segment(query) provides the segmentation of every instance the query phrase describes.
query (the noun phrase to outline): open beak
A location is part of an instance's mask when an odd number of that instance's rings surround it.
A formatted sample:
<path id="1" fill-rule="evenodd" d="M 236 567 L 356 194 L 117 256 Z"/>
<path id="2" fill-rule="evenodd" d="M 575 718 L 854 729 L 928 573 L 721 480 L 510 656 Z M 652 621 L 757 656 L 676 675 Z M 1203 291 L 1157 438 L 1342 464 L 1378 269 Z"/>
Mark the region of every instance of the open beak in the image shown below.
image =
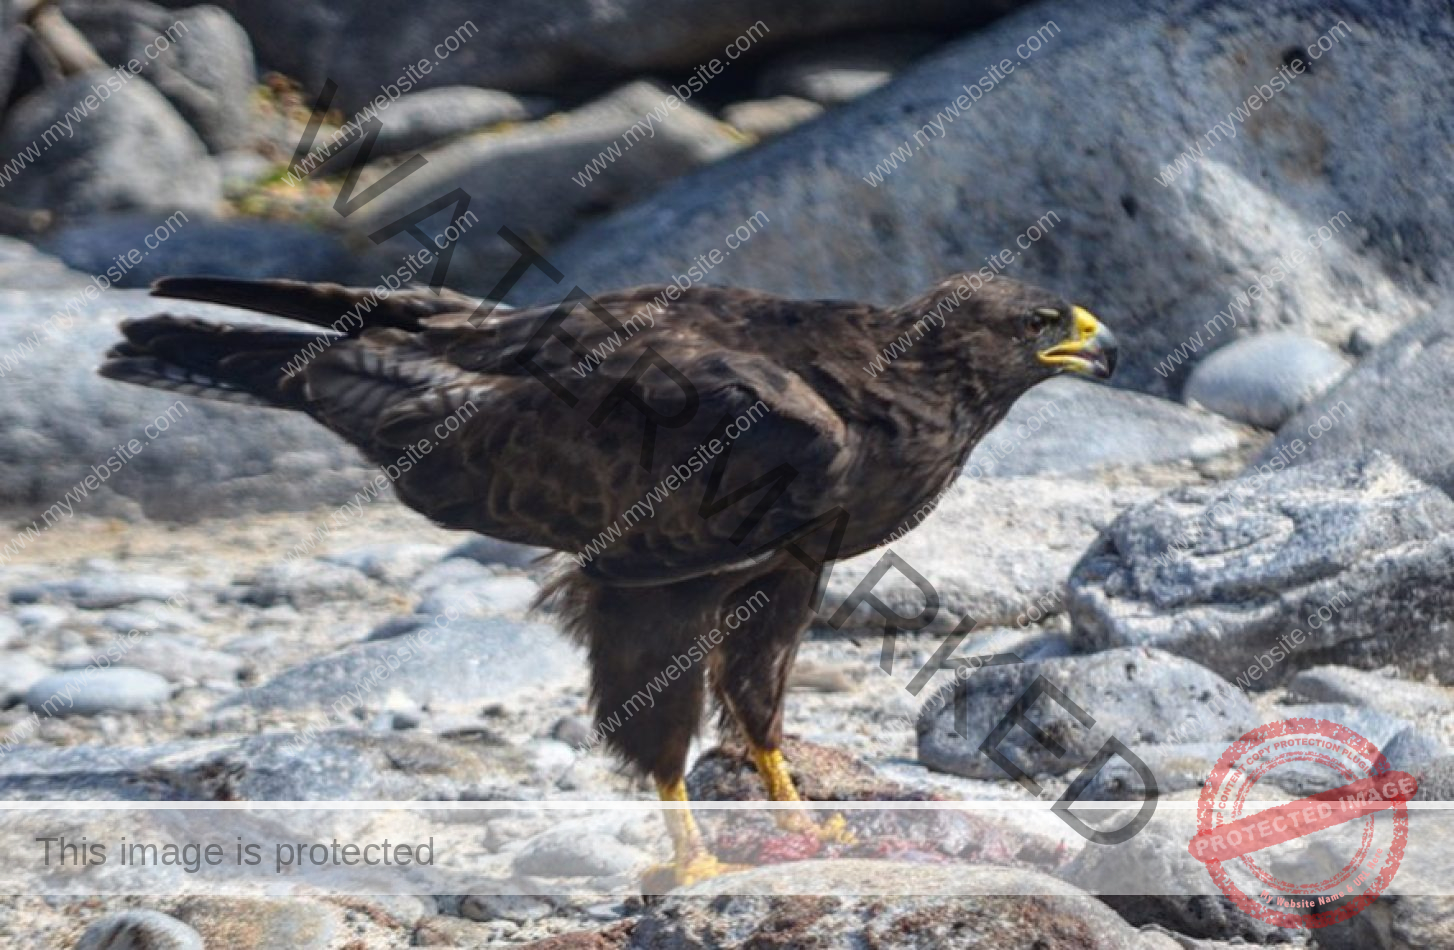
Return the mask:
<path id="1" fill-rule="evenodd" d="M 1117 362 L 1118 346 L 1114 335 L 1086 310 L 1078 306 L 1072 308 L 1073 328 L 1070 339 L 1038 352 L 1037 357 L 1041 363 L 1099 379 L 1108 379 L 1113 373 Z"/>

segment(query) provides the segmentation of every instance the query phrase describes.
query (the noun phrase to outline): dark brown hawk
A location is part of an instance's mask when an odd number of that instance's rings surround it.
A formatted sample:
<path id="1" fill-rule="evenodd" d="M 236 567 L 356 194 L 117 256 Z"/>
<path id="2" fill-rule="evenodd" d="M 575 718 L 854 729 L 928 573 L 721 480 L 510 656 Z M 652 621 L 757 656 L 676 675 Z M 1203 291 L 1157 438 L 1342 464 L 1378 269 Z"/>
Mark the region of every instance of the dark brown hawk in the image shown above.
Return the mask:
<path id="1" fill-rule="evenodd" d="M 408 290 L 378 301 L 373 291 L 296 282 L 171 278 L 154 285 L 154 295 L 237 306 L 331 329 L 303 331 L 160 315 L 129 322 L 100 372 L 114 380 L 307 413 L 388 469 L 421 442 L 432 446 L 394 480 L 400 499 L 439 524 L 571 554 L 550 590 L 567 627 L 588 650 L 593 704 L 609 746 L 655 780 L 664 800 L 685 800 L 684 764 L 710 688 L 726 722 L 740 730 L 774 801 L 798 798 L 779 749 L 785 684 L 827 560 L 872 550 L 943 492 L 977 442 L 1032 385 L 1064 371 L 1108 378 L 1116 361 L 1114 338 L 1090 314 L 1053 293 L 1009 280 L 958 275 L 895 308 L 832 300 L 797 300 L 741 289 L 648 287 L 607 293 L 559 307 L 493 309 L 457 295 Z M 679 879 L 694 879 L 715 870 L 687 812 L 672 812 Z M 745 621 L 704 646 L 703 633 L 722 629 L 729 611 Z M 634 698 L 654 677 L 660 686 L 650 706 Z M 657 675 L 673 663 L 687 667 L 670 680 Z M 452 417 L 460 422 L 441 440 L 440 425 Z"/>

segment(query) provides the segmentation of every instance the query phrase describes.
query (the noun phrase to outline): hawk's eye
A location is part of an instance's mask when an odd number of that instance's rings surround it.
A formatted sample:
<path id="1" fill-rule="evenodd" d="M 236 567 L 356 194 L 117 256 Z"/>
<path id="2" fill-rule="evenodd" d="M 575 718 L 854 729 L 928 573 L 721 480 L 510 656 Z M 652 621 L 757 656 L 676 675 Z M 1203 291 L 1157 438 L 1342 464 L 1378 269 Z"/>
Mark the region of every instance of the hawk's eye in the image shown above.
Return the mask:
<path id="1" fill-rule="evenodd" d="M 1024 316 L 1023 321 L 1024 330 L 1027 336 L 1034 337 L 1062 321 L 1062 315 L 1059 311 L 1052 308 L 1039 308 Z"/>

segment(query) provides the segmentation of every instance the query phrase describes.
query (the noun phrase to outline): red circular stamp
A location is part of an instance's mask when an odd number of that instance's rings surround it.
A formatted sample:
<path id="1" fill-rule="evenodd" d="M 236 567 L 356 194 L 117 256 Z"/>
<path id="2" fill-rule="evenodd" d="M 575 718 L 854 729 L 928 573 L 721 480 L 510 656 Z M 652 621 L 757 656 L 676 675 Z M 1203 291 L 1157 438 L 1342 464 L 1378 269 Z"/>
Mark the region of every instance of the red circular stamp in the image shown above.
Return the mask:
<path id="1" fill-rule="evenodd" d="M 1347 920 L 1374 902 L 1397 873 L 1404 851 L 1408 829 L 1407 802 L 1417 790 L 1416 778 L 1394 770 L 1374 744 L 1344 726 L 1323 719 L 1297 718 L 1260 726 L 1233 743 L 1221 757 L 1203 789 L 1198 808 L 1198 829 L 1189 846 L 1190 854 L 1206 864 L 1213 880 L 1243 911 L 1276 926 L 1317 928 Z M 1295 801 L 1283 802 L 1248 814 L 1247 807 L 1257 783 L 1278 767 L 1307 768 L 1309 764 L 1328 770 L 1322 775 L 1342 777 L 1341 785 Z M 1348 856 L 1333 874 L 1314 880 L 1283 879 L 1290 869 L 1307 868 L 1312 879 L 1326 872 L 1326 864 L 1316 861 L 1299 862 L 1288 857 L 1296 842 L 1349 822 L 1360 822 L 1362 835 L 1355 843 L 1350 837 L 1338 838 L 1332 847 Z"/>

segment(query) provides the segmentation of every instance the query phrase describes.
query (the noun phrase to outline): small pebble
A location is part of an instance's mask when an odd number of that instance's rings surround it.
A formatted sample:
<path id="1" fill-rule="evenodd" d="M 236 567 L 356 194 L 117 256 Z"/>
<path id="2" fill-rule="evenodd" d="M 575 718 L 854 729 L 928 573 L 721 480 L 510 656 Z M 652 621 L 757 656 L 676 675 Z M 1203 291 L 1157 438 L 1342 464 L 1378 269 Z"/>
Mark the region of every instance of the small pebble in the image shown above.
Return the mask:
<path id="1" fill-rule="evenodd" d="M 48 676 L 32 684 L 25 694 L 25 704 L 38 715 L 63 718 L 73 716 L 92 716 L 104 713 L 140 711 L 164 702 L 170 697 L 171 689 L 165 678 L 153 673 L 137 669 L 115 667 L 107 669 L 74 670 Z"/>

